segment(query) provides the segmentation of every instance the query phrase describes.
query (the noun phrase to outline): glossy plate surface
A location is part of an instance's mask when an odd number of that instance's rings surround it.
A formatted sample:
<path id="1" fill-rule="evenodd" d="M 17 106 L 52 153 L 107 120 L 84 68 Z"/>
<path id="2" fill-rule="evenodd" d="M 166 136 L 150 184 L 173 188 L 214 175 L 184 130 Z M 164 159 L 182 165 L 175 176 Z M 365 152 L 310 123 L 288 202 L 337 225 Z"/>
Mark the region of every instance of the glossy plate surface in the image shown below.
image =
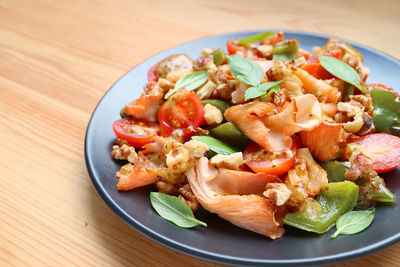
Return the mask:
<path id="1" fill-rule="evenodd" d="M 160 53 L 138 65 L 121 78 L 103 97 L 94 112 L 87 128 L 85 147 L 86 164 L 92 180 L 98 192 L 111 209 L 133 228 L 155 241 L 182 253 L 207 260 L 236 265 L 286 265 L 308 265 L 332 263 L 364 255 L 388 246 L 400 240 L 400 204 L 390 205 L 378 205 L 374 222 L 365 232 L 351 236 L 340 236 L 336 239 L 329 239 L 334 229 L 323 235 L 309 233 L 288 227 L 285 235 L 280 239 L 273 241 L 263 236 L 239 228 L 221 219 L 217 215 L 201 210 L 196 213 L 196 217 L 208 224 L 208 228 L 200 227 L 192 229 L 184 229 L 177 227 L 158 216 L 151 206 L 149 196 L 150 190 L 157 191 L 151 186 L 127 192 L 117 192 L 116 187 L 117 181 L 115 174 L 121 164 L 111 158 L 111 149 L 116 139 L 112 129 L 112 122 L 119 118 L 119 111 L 125 104 L 139 97 L 143 87 L 147 82 L 147 72 L 150 67 L 167 56 L 177 53 L 185 53 L 197 59 L 202 49 L 208 47 L 225 49 L 225 41 L 237 38 L 243 38 L 258 32 L 256 31 L 216 35 L 188 42 Z M 382 83 L 390 87 L 398 88 L 400 84 L 400 65 L 399 61 L 387 55 L 364 46 L 351 43 L 365 58 L 364 64 L 372 70 L 367 82 Z M 308 51 L 314 46 L 322 46 L 329 40 L 327 36 L 307 33 L 286 31 L 285 39 L 297 38 L 302 48 Z M 400 202 L 400 170 L 398 169 L 384 176 L 388 186 Z"/>

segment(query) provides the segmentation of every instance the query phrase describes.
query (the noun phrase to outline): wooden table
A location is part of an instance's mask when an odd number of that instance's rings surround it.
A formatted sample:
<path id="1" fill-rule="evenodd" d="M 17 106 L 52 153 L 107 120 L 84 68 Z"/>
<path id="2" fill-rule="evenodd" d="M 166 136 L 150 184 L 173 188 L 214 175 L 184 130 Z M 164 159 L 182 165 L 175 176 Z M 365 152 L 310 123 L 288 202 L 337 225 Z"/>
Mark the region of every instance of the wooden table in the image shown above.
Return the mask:
<path id="1" fill-rule="evenodd" d="M 102 96 L 115 81 L 135 65 L 158 52 L 183 42 L 208 35 L 239 30 L 260 29 L 288 29 L 314 32 L 337 36 L 358 42 L 400 58 L 400 4 L 399 0 L 361 1 L 291 1 L 287 0 L 271 1 L 161 1 L 106 0 L 100 1 L 0 0 L 0 158 L 0 265 L 123 265 L 218 266 L 183 255 L 161 246 L 141 235 L 126 224 L 106 206 L 93 187 L 87 172 L 84 159 L 84 135 L 91 113 Z M 398 266 L 400 259 L 400 243 L 373 254 L 341 264 L 341 266 Z"/>

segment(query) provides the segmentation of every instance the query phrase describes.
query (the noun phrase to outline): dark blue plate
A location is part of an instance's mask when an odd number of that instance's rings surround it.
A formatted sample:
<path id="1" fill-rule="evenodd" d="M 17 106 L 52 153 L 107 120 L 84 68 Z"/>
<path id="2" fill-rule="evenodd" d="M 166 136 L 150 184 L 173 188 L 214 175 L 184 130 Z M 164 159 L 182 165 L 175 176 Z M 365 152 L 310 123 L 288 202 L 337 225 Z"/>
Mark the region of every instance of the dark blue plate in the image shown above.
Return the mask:
<path id="1" fill-rule="evenodd" d="M 147 71 L 152 65 L 169 55 L 176 53 L 187 53 L 193 58 L 197 58 L 204 47 L 225 48 L 226 41 L 236 38 L 243 38 L 258 32 L 254 31 L 216 35 L 188 42 L 165 51 L 143 62 L 124 75 L 103 97 L 94 112 L 87 128 L 85 148 L 86 164 L 93 183 L 101 196 L 114 212 L 135 229 L 154 241 L 185 254 L 207 260 L 234 265 L 305 265 L 333 263 L 364 255 L 393 244 L 400 240 L 400 205 L 379 205 L 376 210 L 376 216 L 371 226 L 360 234 L 349 236 L 340 236 L 335 239 L 329 239 L 334 229 L 323 235 L 308 233 L 288 227 L 285 235 L 280 239 L 272 241 L 268 238 L 237 227 L 204 210 L 197 212 L 196 217 L 208 224 L 208 228 L 200 227 L 192 229 L 179 228 L 158 216 L 151 206 L 148 193 L 155 188 L 150 186 L 127 192 L 117 192 L 116 187 L 117 181 L 115 173 L 121 165 L 110 156 L 111 149 L 116 139 L 112 129 L 113 120 L 119 119 L 119 111 L 124 105 L 138 97 L 147 81 Z M 397 89 L 400 84 L 400 64 L 398 60 L 362 45 L 351 43 L 365 58 L 365 64 L 372 70 L 367 82 L 382 83 Z M 284 37 L 298 39 L 302 48 L 311 51 L 312 47 L 324 45 L 329 37 L 316 34 L 286 31 Z M 388 186 L 400 200 L 400 186 L 399 169 L 385 175 Z"/>

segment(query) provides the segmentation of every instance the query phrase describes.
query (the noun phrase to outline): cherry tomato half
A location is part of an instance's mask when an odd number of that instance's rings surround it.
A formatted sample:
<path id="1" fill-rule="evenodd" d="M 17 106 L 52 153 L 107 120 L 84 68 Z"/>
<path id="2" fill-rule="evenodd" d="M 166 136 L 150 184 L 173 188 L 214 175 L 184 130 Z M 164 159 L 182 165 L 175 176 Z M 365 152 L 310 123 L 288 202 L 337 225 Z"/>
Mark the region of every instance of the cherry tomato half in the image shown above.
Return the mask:
<path id="1" fill-rule="evenodd" d="M 227 41 L 226 46 L 227 44 L 227 50 L 230 55 L 236 54 L 237 50 L 238 50 L 238 46 L 231 41 Z"/>
<path id="2" fill-rule="evenodd" d="M 159 130 L 159 126 L 157 123 L 141 120 L 129 118 L 121 118 L 123 119 L 116 120 L 113 124 L 113 129 L 115 133 L 118 138 L 126 140 L 132 146 L 136 148 L 142 148 L 146 144 L 152 142 L 154 138 L 157 134 Z"/>
<path id="3" fill-rule="evenodd" d="M 334 76 L 323 68 L 321 64 L 318 62 L 314 62 L 316 63 L 310 63 L 302 67 L 302 69 L 306 71 L 311 75 L 318 79 L 324 79 L 322 80 L 330 79 L 334 78 Z"/>
<path id="4" fill-rule="evenodd" d="M 188 135 L 194 133 L 194 129 L 201 125 L 203 121 L 204 115 L 203 104 L 202 106 L 201 100 L 194 92 L 182 90 L 172 95 L 159 109 L 158 117 L 160 125 L 161 135 L 164 136 L 170 136 L 173 131 L 179 129 L 183 131 L 179 135 L 184 138 L 189 136 Z M 191 129 L 188 127 L 192 126 Z"/>
<path id="5" fill-rule="evenodd" d="M 354 141 L 355 143 L 363 145 L 365 148 L 367 153 L 375 160 L 373 168 L 377 173 L 383 173 L 388 172 L 394 169 L 400 165 L 400 139 L 399 137 L 384 133 L 376 133 L 367 135 L 366 135 Z"/>
<path id="6" fill-rule="evenodd" d="M 256 143 L 253 142 L 248 145 L 244 151 L 244 157 L 247 162 L 246 163 L 253 171 L 257 173 L 261 172 L 267 174 L 279 176 L 287 172 L 293 165 L 295 160 L 296 150 L 296 142 L 293 143 L 291 150 L 281 153 L 281 155 L 277 155 L 266 151 Z"/>
<path id="7" fill-rule="evenodd" d="M 156 82 L 158 81 L 157 70 L 158 66 L 160 62 L 157 63 L 150 68 L 147 74 L 147 78 L 149 83 L 152 82 Z"/>

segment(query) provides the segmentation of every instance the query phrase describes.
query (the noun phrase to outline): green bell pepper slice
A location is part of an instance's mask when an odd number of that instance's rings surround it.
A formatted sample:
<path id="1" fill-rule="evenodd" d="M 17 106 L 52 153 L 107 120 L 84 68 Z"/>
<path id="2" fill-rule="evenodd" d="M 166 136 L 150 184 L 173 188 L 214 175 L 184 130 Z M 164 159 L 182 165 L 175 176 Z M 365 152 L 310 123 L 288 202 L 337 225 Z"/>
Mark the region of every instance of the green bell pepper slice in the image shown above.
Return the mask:
<path id="1" fill-rule="evenodd" d="M 359 185 L 360 190 L 359 195 L 357 206 L 359 208 L 367 208 L 372 206 L 377 202 L 392 202 L 396 201 L 396 196 L 386 187 L 383 179 L 376 174 L 368 178 L 369 179 L 364 178 L 360 178 L 356 180 L 356 184 Z"/>
<path id="2" fill-rule="evenodd" d="M 345 213 L 351 211 L 355 207 L 357 202 L 359 189 L 357 185 L 349 181 L 345 181 L 343 182 L 329 183 L 326 188 L 322 189 L 315 202 L 313 202 L 316 206 L 311 210 L 320 210 L 317 214 L 310 215 L 302 211 L 301 210 L 293 213 L 288 213 L 282 221 L 286 224 L 310 232 L 314 232 L 320 234 L 324 233 L 334 226 L 338 218 Z M 304 210 L 310 210 L 309 208 Z"/>
<path id="3" fill-rule="evenodd" d="M 226 122 L 217 126 L 210 130 L 210 134 L 216 138 L 222 141 L 232 145 L 242 150 L 252 141 L 238 129 L 234 124 L 230 122 Z"/>
<path id="4" fill-rule="evenodd" d="M 224 53 L 222 49 L 218 49 L 214 51 L 213 50 L 212 56 L 213 54 L 213 63 L 217 66 L 221 65 L 224 61 Z"/>
<path id="5" fill-rule="evenodd" d="M 223 115 L 224 113 L 230 106 L 228 103 L 222 100 L 216 99 L 205 99 L 207 100 L 202 100 L 203 107 L 204 106 L 207 104 L 209 104 L 214 106 L 220 110 Z"/>
<path id="6" fill-rule="evenodd" d="M 371 90 L 370 94 L 372 98 L 373 106 L 374 106 L 373 117 L 375 127 L 378 132 L 383 132 L 398 136 L 400 136 L 400 101 L 396 94 L 387 90 L 384 90 L 375 88 Z"/>
<path id="7" fill-rule="evenodd" d="M 386 187 L 383 179 L 376 174 L 374 176 L 372 173 L 369 179 L 360 178 L 355 181 L 357 185 L 359 185 L 360 190 L 357 205 L 358 208 L 366 208 L 372 206 L 376 202 L 392 202 L 396 201 L 395 195 Z M 345 181 L 344 173 L 350 168 L 350 162 L 334 161 L 331 161 L 318 164 L 327 172 L 328 180 L 330 182 L 336 182 Z"/>
<path id="8" fill-rule="evenodd" d="M 295 59 L 298 58 L 298 54 L 299 44 L 297 40 L 293 39 L 288 39 L 290 40 L 285 40 L 275 45 L 272 52 L 273 56 L 272 59 L 275 60 L 283 60 L 289 62 L 290 62 Z"/>
<path id="9" fill-rule="evenodd" d="M 328 180 L 330 182 L 340 182 L 345 181 L 345 177 L 344 176 L 345 172 L 350 168 L 350 162 L 334 161 L 331 161 L 327 162 L 323 162 L 318 164 L 327 172 Z"/>

